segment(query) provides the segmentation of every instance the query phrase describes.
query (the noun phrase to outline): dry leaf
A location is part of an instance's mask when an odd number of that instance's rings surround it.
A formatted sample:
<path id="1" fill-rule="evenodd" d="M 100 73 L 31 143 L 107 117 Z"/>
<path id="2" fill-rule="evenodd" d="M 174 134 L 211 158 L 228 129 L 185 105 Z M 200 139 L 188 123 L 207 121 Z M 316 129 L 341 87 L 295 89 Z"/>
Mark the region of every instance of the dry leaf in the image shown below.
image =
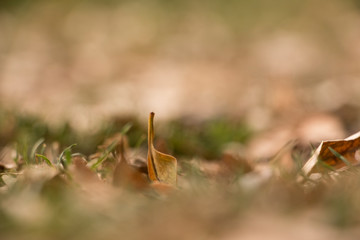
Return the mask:
<path id="1" fill-rule="evenodd" d="M 112 189 L 105 181 L 101 180 L 99 176 L 93 171 L 89 168 L 84 160 L 81 156 L 77 156 L 72 158 L 72 164 L 69 165 L 68 170 L 71 177 L 71 182 L 75 184 L 76 187 L 80 190 L 82 190 L 78 192 L 86 199 L 87 203 L 94 204 L 98 206 L 106 205 L 110 199 L 114 196 L 112 193 Z"/>
<path id="2" fill-rule="evenodd" d="M 39 183 L 43 183 L 51 179 L 56 175 L 58 174 L 58 170 L 44 163 L 40 164 L 34 165 L 28 165 L 24 167 L 23 175 L 19 175 L 23 178 L 22 181 L 26 182 Z"/>
<path id="3" fill-rule="evenodd" d="M 359 153 L 360 145 L 360 132 L 359 132 L 343 140 L 325 141 L 321 142 L 320 146 L 316 150 L 312 157 L 307 161 L 302 170 L 305 175 L 307 175 L 310 173 L 320 171 L 315 167 L 318 161 L 319 160 L 336 169 L 340 169 L 346 167 L 348 167 L 346 163 L 346 160 L 350 163 L 350 164 L 355 165 L 360 163 Z M 340 159 L 339 157 L 335 156 L 335 153 L 330 150 L 332 149 L 346 159 Z"/>
<path id="4" fill-rule="evenodd" d="M 155 115 L 152 111 L 149 116 L 148 129 L 148 175 L 151 181 L 158 181 L 162 183 L 176 185 L 177 177 L 177 161 L 175 157 L 160 152 L 155 149 L 153 144 L 154 134 L 153 120 Z"/>
<path id="5" fill-rule="evenodd" d="M 148 174 L 148 171 L 146 159 L 140 156 L 136 156 L 132 158 L 131 157 L 129 164 L 130 165 L 138 171 L 142 173 Z"/>
<path id="6" fill-rule="evenodd" d="M 137 168 L 137 166 L 132 166 L 128 163 L 126 155 L 127 149 L 128 148 L 126 136 L 123 135 L 120 139 L 118 143 L 117 152 L 117 161 L 113 175 L 113 184 L 116 186 L 129 186 L 134 187 L 138 189 L 142 189 L 148 187 L 148 180 L 146 179 L 146 175 L 139 171 L 140 169 Z"/>
<path id="7" fill-rule="evenodd" d="M 79 184 L 79 186 L 83 186 L 90 187 L 91 184 L 97 184 L 101 181 L 95 172 L 93 171 L 88 167 L 87 168 L 87 163 L 85 159 L 84 159 L 80 156 L 76 156 L 72 158 L 72 163 L 69 167 L 69 171 L 75 182 Z"/>
<path id="8" fill-rule="evenodd" d="M 16 156 L 16 150 L 10 146 L 5 146 L 0 152 L 0 167 L 2 170 L 9 169 L 15 169 L 17 166 L 14 160 L 14 159 Z"/>
<path id="9" fill-rule="evenodd" d="M 137 189 L 142 189 L 148 187 L 148 180 L 146 179 L 146 175 L 140 172 L 136 169 L 128 164 L 125 159 L 124 159 L 117 163 L 117 164 L 114 171 L 113 178 L 113 184 L 116 186 L 129 186 L 134 187 Z"/>
<path id="10" fill-rule="evenodd" d="M 169 194 L 175 189 L 173 185 L 165 183 L 164 183 L 157 181 L 153 181 L 150 186 L 153 190 L 155 190 L 158 194 L 163 195 L 165 196 Z"/>
<path id="11" fill-rule="evenodd" d="M 245 173 L 249 172 L 253 170 L 253 166 L 248 160 L 246 157 L 245 152 L 244 146 L 238 143 L 228 143 L 225 147 L 222 154 L 221 162 L 225 171 L 226 174 L 233 173 L 241 172 Z"/>

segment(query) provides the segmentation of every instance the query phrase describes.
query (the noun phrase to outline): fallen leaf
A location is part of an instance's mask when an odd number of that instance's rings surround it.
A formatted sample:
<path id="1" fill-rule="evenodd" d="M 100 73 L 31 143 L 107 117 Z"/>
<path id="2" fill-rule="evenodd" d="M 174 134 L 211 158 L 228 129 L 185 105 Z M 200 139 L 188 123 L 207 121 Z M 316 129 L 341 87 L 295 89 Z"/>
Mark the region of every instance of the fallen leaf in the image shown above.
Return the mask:
<path id="1" fill-rule="evenodd" d="M 25 182 L 29 182 L 33 183 L 42 184 L 52 178 L 56 175 L 58 174 L 58 170 L 52 167 L 51 167 L 44 163 L 39 163 L 41 164 L 32 165 L 28 165 L 24 167 L 24 169 L 23 174 L 19 175 L 23 177 L 22 181 Z"/>
<path id="2" fill-rule="evenodd" d="M 323 141 L 316 150 L 312 156 L 306 163 L 302 169 L 303 174 L 306 175 L 316 172 L 320 172 L 320 169 L 316 167 L 318 161 L 322 161 L 327 165 L 337 170 L 349 167 L 348 164 L 355 165 L 360 163 L 359 153 L 360 147 L 360 132 L 359 132 L 343 140 Z"/>
<path id="3" fill-rule="evenodd" d="M 16 150 L 12 147 L 9 145 L 10 146 L 5 146 L 0 152 L 0 168 L 4 169 L 2 170 L 9 169 L 15 169 L 17 166 L 15 161 L 14 160 L 16 157 Z"/>
<path id="4" fill-rule="evenodd" d="M 155 190 L 158 194 L 163 195 L 165 196 L 169 194 L 175 189 L 174 186 L 175 185 L 160 182 L 158 181 L 153 181 L 150 186 L 153 190 Z"/>
<path id="5" fill-rule="evenodd" d="M 247 157 L 253 161 L 267 161 L 273 158 L 281 152 L 283 152 L 283 148 L 295 140 L 297 141 L 295 148 L 301 148 L 305 151 L 308 147 L 309 143 L 318 145 L 323 139 L 342 139 L 346 136 L 344 128 L 341 122 L 337 117 L 330 114 L 325 114 L 310 114 L 293 122 L 292 121 L 259 134 L 257 134 L 247 143 Z"/>
<path id="6" fill-rule="evenodd" d="M 86 183 L 84 184 L 91 183 L 96 183 L 100 181 L 99 177 L 97 176 L 95 172 L 90 169 L 87 165 L 87 161 L 81 156 L 76 156 L 72 157 L 72 162 L 69 166 L 69 171 L 75 182 L 80 183 L 78 184 Z"/>
<path id="7" fill-rule="evenodd" d="M 97 173 L 87 166 L 86 161 L 82 156 L 76 156 L 72 158 L 72 163 L 68 167 L 68 171 L 70 178 L 70 182 L 73 183 L 75 187 L 81 191 L 77 192 L 83 197 L 91 204 L 97 204 L 101 205 L 103 204 L 107 204 L 109 200 L 113 197 L 112 188 L 104 181 L 100 177 Z"/>
<path id="8" fill-rule="evenodd" d="M 135 157 L 131 159 L 129 159 L 130 161 L 130 165 L 139 171 L 139 172 L 144 173 L 147 175 L 148 173 L 148 171 L 146 159 L 138 156 Z"/>
<path id="9" fill-rule="evenodd" d="M 116 155 L 117 161 L 113 175 L 113 184 L 116 186 L 129 186 L 134 187 L 138 189 L 142 189 L 148 187 L 148 181 L 145 174 L 141 172 L 138 166 L 134 166 L 130 165 L 127 159 L 126 155 L 128 146 L 127 143 L 127 139 L 125 135 L 122 136 L 119 140 L 117 148 L 117 153 Z"/>
<path id="10" fill-rule="evenodd" d="M 228 143 L 225 147 L 222 154 L 221 162 L 223 166 L 225 169 L 225 173 L 227 174 L 232 173 L 236 173 L 241 172 L 245 173 L 249 172 L 253 170 L 253 166 L 248 160 L 246 157 L 245 152 L 244 146 L 238 143 Z"/>
<path id="11" fill-rule="evenodd" d="M 154 137 L 154 133 L 153 120 L 155 115 L 152 111 L 149 116 L 148 127 L 148 175 L 151 181 L 158 181 L 162 183 L 176 185 L 177 179 L 177 161 L 175 157 L 160 152 L 155 149 L 153 143 Z"/>
<path id="12" fill-rule="evenodd" d="M 114 171 L 113 178 L 113 184 L 116 186 L 128 186 L 133 187 L 137 189 L 143 189 L 147 187 L 148 187 L 148 181 L 145 174 L 140 172 L 135 168 L 129 165 L 128 164 L 125 159 L 124 159 L 117 163 L 117 164 Z"/>

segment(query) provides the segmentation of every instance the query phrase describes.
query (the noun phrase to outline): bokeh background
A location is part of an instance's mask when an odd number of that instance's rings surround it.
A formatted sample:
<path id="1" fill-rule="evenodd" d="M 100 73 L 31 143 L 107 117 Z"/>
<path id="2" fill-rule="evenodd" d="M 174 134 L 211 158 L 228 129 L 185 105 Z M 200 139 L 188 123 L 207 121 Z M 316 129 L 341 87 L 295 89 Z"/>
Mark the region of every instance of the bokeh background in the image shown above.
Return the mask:
<path id="1" fill-rule="evenodd" d="M 206 119 L 222 116 L 229 116 L 242 119 L 255 130 L 263 130 L 284 122 L 297 121 L 314 112 L 329 112 L 344 119 L 352 119 L 351 131 L 360 126 L 357 122 L 360 96 L 360 2 L 356 0 L 321 0 L 317 1 L 301 0 L 288 1 L 284 0 L 230 1 L 213 0 L 205 1 L 175 0 L 171 1 L 155 0 L 121 1 L 109 0 L 65 1 L 25 0 L 1 0 L 0 5 L 0 104 L 2 109 L 39 116 L 49 123 L 57 125 L 67 121 L 75 129 L 86 131 L 115 116 L 134 116 L 145 120 L 150 111 L 156 112 L 158 120 L 166 120 L 187 117 Z"/>
<path id="2" fill-rule="evenodd" d="M 359 175 L 357 167 L 347 172 L 328 173 L 300 184 L 297 179 L 300 170 L 320 141 L 331 139 L 342 139 L 360 130 L 360 0 L 226 0 L 0 0 L 0 239 L 159 239 L 348 239 L 360 239 Z M 149 186 L 146 175 L 142 174 L 146 189 L 140 191 L 134 189 L 131 181 L 116 189 L 112 184 L 117 175 L 118 150 L 114 150 L 114 138 L 123 144 L 120 153 L 132 167 L 146 169 L 148 113 L 155 111 L 155 148 L 178 158 L 178 190 L 169 195 L 163 194 L 155 183 Z M 58 169 L 46 165 L 37 153 L 46 155 Z M 59 163 L 62 155 L 67 159 L 65 172 Z"/>

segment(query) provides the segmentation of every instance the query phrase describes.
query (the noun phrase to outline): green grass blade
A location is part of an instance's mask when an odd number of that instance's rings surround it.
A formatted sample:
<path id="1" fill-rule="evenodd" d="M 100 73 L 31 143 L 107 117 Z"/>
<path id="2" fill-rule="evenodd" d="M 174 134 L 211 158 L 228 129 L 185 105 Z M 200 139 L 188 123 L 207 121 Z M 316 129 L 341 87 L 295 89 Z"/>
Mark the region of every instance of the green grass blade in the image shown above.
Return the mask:
<path id="1" fill-rule="evenodd" d="M 117 140 L 113 142 L 112 142 L 108 148 L 106 149 L 105 150 L 96 163 L 94 163 L 91 167 L 91 169 L 95 170 L 101 163 L 105 161 L 110 153 L 114 150 L 117 145 L 119 141 Z"/>
<path id="2" fill-rule="evenodd" d="M 44 141 L 44 138 L 40 138 L 40 139 L 36 141 L 31 150 L 30 158 L 29 158 L 34 164 L 35 160 L 35 155 L 37 150 Z"/>
<path id="3" fill-rule="evenodd" d="M 64 149 L 61 153 L 59 157 L 58 164 L 62 164 L 65 170 L 66 168 L 67 170 L 67 159 L 65 162 L 64 159 L 63 159 L 66 153 L 67 156 L 68 152 L 70 152 L 70 157 L 71 155 L 71 149 L 78 144 L 75 144 L 77 143 L 73 144 Z"/>
<path id="4" fill-rule="evenodd" d="M 40 154 L 36 154 L 35 156 L 44 160 L 50 167 L 54 167 L 55 168 L 54 166 L 49 159 L 45 156 Z"/>
<path id="5" fill-rule="evenodd" d="M 130 123 L 126 123 L 122 128 L 120 132 L 120 133 L 124 135 L 128 133 L 129 130 L 133 127 L 133 123 L 129 122 Z"/>
<path id="6" fill-rule="evenodd" d="M 347 166 L 352 167 L 352 165 L 350 161 L 345 158 L 345 157 L 340 154 L 335 150 L 331 147 L 328 147 L 331 152 L 338 158 L 344 162 Z"/>
<path id="7" fill-rule="evenodd" d="M 40 151 L 39 149 L 39 154 L 42 155 L 44 155 L 44 153 L 46 149 L 47 146 L 44 142 L 41 146 Z"/>
<path id="8" fill-rule="evenodd" d="M 335 171 L 336 169 L 330 165 L 325 162 L 321 160 L 318 160 L 317 163 L 317 165 L 323 168 L 327 169 L 331 171 Z"/>

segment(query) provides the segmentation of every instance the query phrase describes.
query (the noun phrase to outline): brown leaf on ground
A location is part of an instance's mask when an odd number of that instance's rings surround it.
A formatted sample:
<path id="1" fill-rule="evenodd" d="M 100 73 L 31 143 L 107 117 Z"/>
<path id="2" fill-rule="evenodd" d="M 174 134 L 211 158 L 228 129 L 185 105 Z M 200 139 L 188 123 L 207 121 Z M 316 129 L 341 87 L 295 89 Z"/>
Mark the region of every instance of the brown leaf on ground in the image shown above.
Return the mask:
<path id="1" fill-rule="evenodd" d="M 174 185 L 161 182 L 157 181 L 153 181 L 150 186 L 153 189 L 158 193 L 162 195 L 167 195 L 172 192 L 172 191 L 176 189 L 174 186 Z"/>
<path id="2" fill-rule="evenodd" d="M 113 184 L 116 186 L 126 186 L 133 187 L 138 189 L 142 189 L 148 187 L 148 181 L 145 174 L 140 171 L 141 167 L 128 165 L 127 156 L 127 148 L 128 148 L 126 136 L 122 135 L 119 139 L 117 149 L 117 153 L 116 155 L 117 161 L 113 175 Z"/>
<path id="3" fill-rule="evenodd" d="M 76 156 L 72 158 L 72 163 L 69 167 L 69 171 L 75 182 L 79 183 L 80 185 L 84 185 L 88 186 L 90 184 L 96 184 L 100 182 L 99 178 L 94 171 L 92 171 L 88 166 L 87 168 L 87 163 L 85 159 L 82 159 L 84 158 L 80 156 Z"/>
<path id="4" fill-rule="evenodd" d="M 360 149 L 360 132 L 359 132 L 343 140 L 323 141 L 320 145 L 316 150 L 312 157 L 308 160 L 302 169 L 303 173 L 307 175 L 314 172 L 319 172 L 319 170 L 316 166 L 319 160 L 336 169 L 342 169 L 348 167 L 345 161 L 336 156 L 330 149 L 334 150 L 348 161 L 351 165 L 356 165 L 360 163 L 359 151 Z"/>
<path id="5" fill-rule="evenodd" d="M 11 146 L 7 146 L 0 150 L 0 170 L 11 169 L 15 169 L 17 166 L 15 161 L 14 160 L 15 156 L 16 158 L 16 150 L 11 147 Z"/>
<path id="6" fill-rule="evenodd" d="M 22 174 L 18 176 L 23 179 L 21 180 L 25 182 L 38 183 L 43 183 L 51 179 L 58 174 L 58 170 L 44 163 L 40 164 L 34 165 L 26 165 L 23 170 L 23 174 Z"/>
<path id="7" fill-rule="evenodd" d="M 133 187 L 137 189 L 143 189 L 147 187 L 149 183 L 145 174 L 140 172 L 135 168 L 131 166 L 127 163 L 125 159 L 121 159 L 117 164 L 114 171 L 113 178 L 113 184 L 116 186 L 124 186 Z"/>
<path id="8" fill-rule="evenodd" d="M 247 156 L 254 161 L 264 161 L 272 159 L 282 151 L 285 146 L 297 139 L 297 146 L 303 148 L 308 148 L 309 143 L 316 144 L 320 143 L 324 139 L 341 139 L 345 137 L 345 130 L 340 120 L 335 116 L 323 113 L 319 114 L 310 114 L 293 122 L 287 123 L 270 130 L 259 134 L 250 140 L 247 146 Z"/>
<path id="9" fill-rule="evenodd" d="M 99 204 L 101 205 L 109 203 L 107 202 L 114 197 L 113 190 L 105 181 L 101 179 L 99 175 L 94 171 L 90 169 L 86 163 L 86 161 L 82 156 L 77 156 L 72 158 L 72 164 L 69 165 L 68 170 L 68 177 L 73 186 L 74 186 L 81 191 L 76 192 L 87 201 L 96 205 Z"/>
<path id="10" fill-rule="evenodd" d="M 148 174 L 147 163 L 145 158 L 138 156 L 132 157 L 134 158 L 129 159 L 129 164 L 140 172 L 145 173 L 146 175 Z"/>
<path id="11" fill-rule="evenodd" d="M 151 181 L 158 181 L 167 184 L 176 185 L 177 179 L 177 161 L 175 157 L 160 152 L 155 149 L 153 143 L 154 137 L 154 133 L 153 120 L 155 115 L 152 111 L 149 116 L 148 129 L 148 175 Z"/>
<path id="12" fill-rule="evenodd" d="M 241 145 L 236 143 L 229 143 L 231 144 L 227 144 L 223 152 L 221 160 L 221 164 L 223 165 L 225 174 L 226 173 L 235 173 L 239 172 L 246 173 L 252 171 L 254 166 L 249 162 L 245 155 L 245 151 L 244 146 Z"/>

